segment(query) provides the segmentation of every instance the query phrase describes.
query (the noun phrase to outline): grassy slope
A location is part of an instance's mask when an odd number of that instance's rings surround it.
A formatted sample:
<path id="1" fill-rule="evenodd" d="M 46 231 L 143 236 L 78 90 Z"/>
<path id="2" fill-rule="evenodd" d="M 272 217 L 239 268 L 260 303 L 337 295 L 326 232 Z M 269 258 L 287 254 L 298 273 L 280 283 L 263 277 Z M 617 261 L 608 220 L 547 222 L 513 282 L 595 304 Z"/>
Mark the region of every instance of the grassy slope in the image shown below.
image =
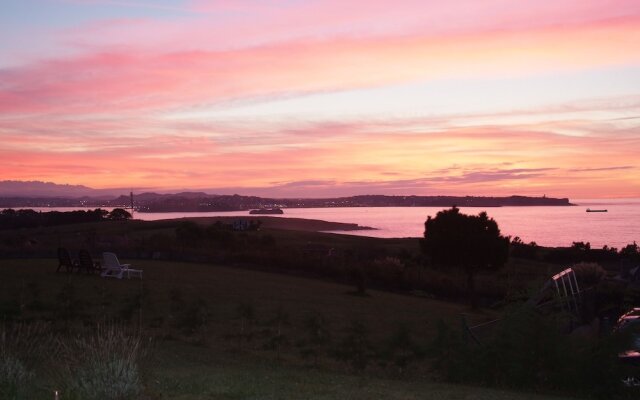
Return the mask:
<path id="1" fill-rule="evenodd" d="M 194 346 L 173 339 L 159 342 L 151 357 L 145 361 L 144 372 L 148 398 L 203 399 L 266 399 L 275 398 L 356 399 L 386 398 L 393 399 L 433 398 L 441 399 L 531 399 L 543 397 L 462 386 L 432 383 L 420 376 L 412 376 L 399 380 L 379 379 L 373 374 L 359 376 L 349 373 L 343 368 L 334 369 L 325 365 L 315 370 L 295 361 L 276 363 L 273 354 L 251 348 L 240 351 L 233 350 L 223 336 L 237 329 L 236 309 L 239 303 L 252 303 L 256 309 L 257 323 L 270 319 L 278 307 L 283 307 L 290 316 L 293 325 L 297 325 L 311 311 L 322 312 L 327 318 L 332 331 L 337 335 L 350 321 L 359 320 L 374 328 L 371 333 L 379 339 L 390 333 L 398 323 L 410 323 L 417 338 L 430 338 L 439 317 L 455 325 L 461 312 L 469 312 L 464 306 L 439 301 L 374 291 L 369 298 L 349 295 L 350 287 L 302 278 L 209 265 L 147 261 L 133 261 L 134 267 L 145 269 L 143 285 L 137 280 L 125 281 L 102 279 L 96 276 L 55 274 L 56 260 L 0 260 L 0 300 L 26 299 L 30 296 L 28 286 L 34 283 L 41 289 L 41 298 L 45 304 L 55 305 L 57 296 L 65 282 L 75 287 L 80 312 L 87 318 L 94 320 L 114 314 L 142 288 L 145 295 L 143 315 L 146 322 L 167 316 L 170 308 L 168 292 L 178 288 L 188 297 L 200 297 L 208 303 L 211 311 L 211 321 L 203 335 L 206 342 L 204 346 Z M 472 318 L 479 321 L 492 316 L 475 313 Z M 294 338 L 298 333 L 292 328 L 291 334 Z"/>
<path id="2" fill-rule="evenodd" d="M 0 297 L 29 296 L 27 286 L 35 282 L 40 288 L 45 304 L 55 304 L 57 295 L 65 283 L 70 282 L 74 287 L 81 302 L 78 309 L 85 315 L 116 312 L 119 306 L 142 290 L 145 297 L 145 320 L 166 314 L 170 308 L 169 292 L 174 289 L 181 290 L 186 298 L 201 298 L 206 301 L 211 309 L 213 326 L 224 325 L 235 318 L 238 305 L 243 303 L 252 304 L 256 310 L 256 317 L 267 319 L 273 316 L 278 307 L 284 308 L 293 320 L 302 319 L 311 312 L 321 312 L 336 330 L 354 320 L 362 321 L 367 325 L 376 327 L 376 332 L 382 335 L 388 334 L 399 322 L 408 323 L 415 327 L 417 335 L 431 335 L 437 321 L 441 319 L 453 324 L 458 323 L 460 314 L 469 311 L 466 306 L 452 303 L 384 292 L 370 291 L 370 297 L 351 296 L 352 287 L 338 284 L 297 277 L 223 266 L 141 260 L 130 260 L 133 268 L 144 269 L 144 281 L 107 279 L 81 274 L 55 274 L 56 260 L 41 259 L 37 260 L 0 260 L 0 266 L 3 278 L 0 282 Z M 485 320 L 492 315 L 474 314 L 474 320 Z M 100 305 L 106 301 L 111 302 L 109 306 Z"/>
<path id="3" fill-rule="evenodd" d="M 442 319 L 452 326 L 459 326 L 461 313 L 468 313 L 472 323 L 494 318 L 492 313 L 472 313 L 464 305 L 370 290 L 370 297 L 360 297 L 347 294 L 354 288 L 334 283 L 223 266 L 138 260 L 121 260 L 145 271 L 144 282 L 101 279 L 97 276 L 54 274 L 57 261 L 50 259 L 12 260 L 0 259 L 0 303 L 18 299 L 21 304 L 30 301 L 33 285 L 37 286 L 46 309 L 39 311 L 29 311 L 22 317 L 51 318 L 60 302 L 58 297 L 65 283 L 73 284 L 79 315 L 77 322 L 122 317 L 122 313 L 139 293 L 143 294 L 143 318 L 145 326 L 160 333 L 167 329 L 171 318 L 170 291 L 177 289 L 188 302 L 200 297 L 207 303 L 210 316 L 206 330 L 198 334 L 205 345 L 195 346 L 173 338 L 158 343 L 152 357 L 145 362 L 144 373 L 149 398 L 208 399 L 256 399 L 282 398 L 361 399 L 378 398 L 401 399 L 425 398 L 462 399 L 507 399 L 544 398 L 531 395 L 430 382 L 428 370 L 422 370 L 398 380 L 374 378 L 382 375 L 369 371 L 362 376 L 352 374 L 345 367 L 328 361 L 315 370 L 291 354 L 298 354 L 292 343 L 283 352 L 285 361 L 276 363 L 274 353 L 260 349 L 259 342 L 247 346 L 239 353 L 227 336 L 239 332 L 238 304 L 253 304 L 256 316 L 256 331 L 267 327 L 267 321 L 273 318 L 278 308 L 284 309 L 292 322 L 286 334 L 293 340 L 303 335 L 302 328 L 304 319 L 314 312 L 323 313 L 334 338 L 340 337 L 351 321 L 362 321 L 370 328 L 372 340 L 379 342 L 390 335 L 400 323 L 410 326 L 412 335 L 424 344 L 433 336 L 437 321 Z M 317 229 L 336 229 L 321 221 L 310 225 L 304 221 L 265 217 L 259 217 L 265 220 L 261 234 L 273 234 L 282 251 L 312 243 L 336 248 L 364 247 L 383 247 L 392 252 L 406 249 L 412 253 L 420 252 L 417 239 L 381 239 L 313 232 Z M 84 238 L 96 233 L 132 240 L 156 233 L 173 234 L 177 220 L 148 222 L 136 221 L 70 225 L 19 231 L 25 236 L 36 238 L 38 248 L 51 249 L 61 245 L 74 249 L 85 246 Z M 548 275 L 549 265 L 512 260 L 508 269 L 514 280 L 535 279 L 543 269 Z M 210 219 L 193 219 L 199 223 L 211 224 Z M 139 315 L 136 310 L 130 323 L 135 324 Z M 301 230 L 300 223 L 308 225 Z"/>
<path id="4" fill-rule="evenodd" d="M 146 373 L 147 382 L 151 382 L 150 395 L 154 397 L 186 400 L 205 399 L 324 399 L 328 400 L 363 399 L 425 399 L 460 400 L 464 399 L 493 400 L 544 400 L 561 399 L 560 397 L 548 396 L 432 382 L 427 379 L 387 379 L 302 367 L 292 367 L 249 357 L 204 351 L 199 347 L 183 345 L 159 349 L 148 363 L 153 365 Z"/>

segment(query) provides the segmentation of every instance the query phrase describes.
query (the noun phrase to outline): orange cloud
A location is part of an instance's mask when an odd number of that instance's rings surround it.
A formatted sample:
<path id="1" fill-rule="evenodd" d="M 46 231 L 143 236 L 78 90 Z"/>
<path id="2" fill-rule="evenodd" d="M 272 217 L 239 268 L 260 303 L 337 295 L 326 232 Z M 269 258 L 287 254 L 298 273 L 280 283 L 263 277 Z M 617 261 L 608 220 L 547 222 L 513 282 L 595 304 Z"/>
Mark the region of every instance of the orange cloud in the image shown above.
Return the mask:
<path id="1" fill-rule="evenodd" d="M 410 132 L 376 133 L 371 125 L 365 126 L 342 126 L 342 135 L 349 133 L 349 142 L 319 142 L 311 145 L 300 142 L 289 147 L 254 149 L 250 146 L 230 148 L 216 145 L 204 137 L 158 137 L 151 143 L 141 138 L 124 140 L 122 148 L 110 148 L 99 141 L 83 151 L 0 151 L 7 176 L 13 179 L 34 178 L 86 184 L 98 187 L 120 187 L 128 185 L 139 187 L 182 188 L 186 185 L 193 188 L 260 187 L 278 186 L 275 182 L 321 181 L 334 182 L 325 186 L 357 193 L 386 190 L 397 194 L 446 193 L 508 194 L 514 193 L 583 196 L 593 194 L 593 182 L 597 182 L 599 192 L 627 196 L 637 194 L 640 188 L 637 178 L 640 165 L 636 156 L 640 151 L 640 139 L 636 136 L 613 135 L 596 137 L 571 137 L 542 131 L 537 127 L 478 127 L 422 133 Z M 126 183 L 113 177 L 126 177 Z"/>

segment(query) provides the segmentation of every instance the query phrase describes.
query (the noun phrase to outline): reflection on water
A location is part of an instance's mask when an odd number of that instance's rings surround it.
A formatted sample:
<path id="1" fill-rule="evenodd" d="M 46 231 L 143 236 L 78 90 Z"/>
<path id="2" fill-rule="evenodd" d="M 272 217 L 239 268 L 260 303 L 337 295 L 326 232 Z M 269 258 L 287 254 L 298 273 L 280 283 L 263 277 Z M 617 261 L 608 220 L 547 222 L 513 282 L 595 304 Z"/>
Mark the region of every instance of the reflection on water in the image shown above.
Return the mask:
<path id="1" fill-rule="evenodd" d="M 640 199 L 619 199 L 613 200 L 598 199 L 594 200 L 571 200 L 578 206 L 572 207 L 509 207 L 481 208 L 471 207 L 461 208 L 462 212 L 469 214 L 476 214 L 484 210 L 497 221 L 503 234 L 520 237 L 525 242 L 534 241 L 543 246 L 570 246 L 573 241 L 591 242 L 592 247 L 601 247 L 605 244 L 619 248 L 634 241 L 640 241 Z M 421 237 L 424 230 L 424 222 L 427 216 L 434 216 L 442 207 L 418 207 L 412 208 L 390 207 L 363 207 L 361 208 L 327 208 L 285 209 L 284 215 L 270 215 L 270 217 L 290 217 L 316 219 L 357 224 L 377 228 L 377 230 L 349 231 L 348 234 L 389 238 L 396 237 Z M 187 217 L 222 216 L 249 216 L 248 210 L 243 212 L 145 213 L 135 212 L 135 218 L 145 220 L 169 219 Z M 587 207 L 607 208 L 608 213 L 585 213 Z M 55 210 L 68 211 L 74 208 L 56 208 Z M 44 211 L 55 209 L 40 209 Z"/>

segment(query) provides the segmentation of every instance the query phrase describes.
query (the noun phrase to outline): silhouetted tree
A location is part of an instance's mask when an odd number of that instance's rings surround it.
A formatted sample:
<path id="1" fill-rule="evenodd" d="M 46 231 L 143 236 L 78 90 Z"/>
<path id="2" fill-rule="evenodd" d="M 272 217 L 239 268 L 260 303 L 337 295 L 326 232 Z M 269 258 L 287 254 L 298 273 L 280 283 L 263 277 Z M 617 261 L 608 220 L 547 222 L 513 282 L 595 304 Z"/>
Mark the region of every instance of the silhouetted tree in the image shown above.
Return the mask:
<path id="1" fill-rule="evenodd" d="M 520 258 L 535 259 L 537 258 L 539 246 L 533 241 L 528 244 L 522 241 L 520 237 L 517 236 L 512 239 L 510 244 L 511 256 Z"/>
<path id="2" fill-rule="evenodd" d="M 108 212 L 102 209 L 88 210 L 86 211 L 78 210 L 67 212 L 59 212 L 55 211 L 49 212 L 37 212 L 31 209 L 22 209 L 18 210 L 8 209 L 0 211 L 0 229 L 29 228 L 41 226 L 51 226 L 69 224 L 103 221 Z"/>
<path id="3" fill-rule="evenodd" d="M 497 223 L 483 211 L 478 216 L 462 214 L 456 206 L 449 209 L 438 212 L 435 218 L 429 217 L 425 223 L 424 238 L 421 242 L 422 249 L 428 255 L 435 266 L 443 266 L 460 268 L 467 274 L 467 288 L 472 305 L 475 305 L 475 274 L 482 270 L 496 270 L 502 267 L 508 259 L 509 238 L 501 235 Z"/>
<path id="4" fill-rule="evenodd" d="M 579 241 L 581 242 L 573 242 L 571 247 L 576 250 L 584 252 L 587 252 L 592 249 L 591 248 L 590 242 L 586 242 Z"/>
<path id="5" fill-rule="evenodd" d="M 620 256 L 621 256 L 626 260 L 628 260 L 634 262 L 640 262 L 640 245 L 639 247 L 635 241 L 631 244 L 629 244 L 624 247 L 620 250 Z"/>
<path id="6" fill-rule="evenodd" d="M 115 208 L 108 214 L 107 218 L 111 220 L 127 220 L 132 218 L 132 216 L 129 212 L 124 209 L 120 208 Z"/>

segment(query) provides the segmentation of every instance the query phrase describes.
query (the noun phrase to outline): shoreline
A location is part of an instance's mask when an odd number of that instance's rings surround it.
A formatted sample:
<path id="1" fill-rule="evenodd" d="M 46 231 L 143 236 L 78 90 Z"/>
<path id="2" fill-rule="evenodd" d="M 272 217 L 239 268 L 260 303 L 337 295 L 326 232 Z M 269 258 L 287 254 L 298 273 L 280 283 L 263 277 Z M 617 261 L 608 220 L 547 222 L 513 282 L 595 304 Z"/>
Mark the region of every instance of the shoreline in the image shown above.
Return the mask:
<path id="1" fill-rule="evenodd" d="M 158 220 L 159 221 L 174 221 L 189 220 L 198 223 L 210 224 L 218 221 L 225 222 L 230 222 L 234 220 L 257 220 L 262 222 L 261 228 L 289 230 L 307 232 L 321 232 L 336 231 L 340 232 L 355 231 L 363 231 L 378 230 L 377 228 L 366 226 L 362 226 L 355 223 L 345 223 L 322 220 L 291 217 L 282 217 L 254 216 L 249 215 L 245 216 L 226 216 L 204 217 L 187 217 Z"/>

